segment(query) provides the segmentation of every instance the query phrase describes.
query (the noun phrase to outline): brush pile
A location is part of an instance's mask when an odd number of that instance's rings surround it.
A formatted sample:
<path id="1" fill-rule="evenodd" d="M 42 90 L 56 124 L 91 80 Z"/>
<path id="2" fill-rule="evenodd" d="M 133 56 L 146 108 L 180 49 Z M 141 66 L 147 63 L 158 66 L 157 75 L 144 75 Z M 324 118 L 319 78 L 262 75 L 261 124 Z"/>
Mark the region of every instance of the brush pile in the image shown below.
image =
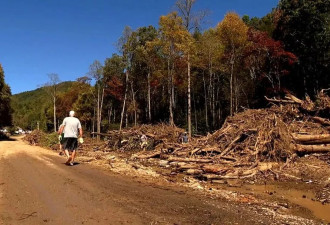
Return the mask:
<path id="1" fill-rule="evenodd" d="M 162 146 L 166 145 L 170 143 L 177 143 L 179 135 L 185 131 L 182 129 L 177 127 L 164 124 L 159 124 L 157 125 L 144 125 L 138 126 L 120 131 L 110 131 L 105 134 L 98 134 L 105 137 L 106 140 L 104 148 L 108 151 L 117 150 L 121 152 L 134 152 L 144 150 L 153 150 Z M 141 147 L 142 142 L 141 138 L 144 134 L 147 138 L 147 143 L 145 147 Z M 99 133 L 92 133 L 97 134 Z"/>
<path id="2" fill-rule="evenodd" d="M 133 155 L 132 159 L 139 160 L 143 160 L 151 158 L 158 158 L 162 159 L 159 163 L 160 166 L 171 167 L 174 173 L 181 172 L 198 177 L 204 180 L 243 179 L 255 177 L 260 171 L 263 173 L 268 172 L 273 173 L 276 178 L 280 175 L 272 169 L 276 167 L 282 162 L 281 169 L 297 156 L 314 153 L 323 153 L 329 156 L 330 149 L 329 120 L 330 98 L 321 92 L 318 99 L 315 103 L 307 98 L 304 102 L 289 94 L 284 100 L 272 99 L 268 99 L 272 106 L 266 109 L 249 109 L 232 117 L 228 117 L 222 128 L 214 133 L 201 138 L 192 138 L 189 143 L 181 144 L 174 142 L 163 141 L 158 145 L 152 151 L 142 152 Z M 319 117 L 319 115 L 325 116 L 327 117 Z"/>
<path id="3" fill-rule="evenodd" d="M 41 145 L 39 144 L 43 141 L 42 140 L 46 135 L 45 133 L 39 130 L 33 130 L 31 133 L 26 135 L 23 139 L 29 143 L 31 145 Z"/>

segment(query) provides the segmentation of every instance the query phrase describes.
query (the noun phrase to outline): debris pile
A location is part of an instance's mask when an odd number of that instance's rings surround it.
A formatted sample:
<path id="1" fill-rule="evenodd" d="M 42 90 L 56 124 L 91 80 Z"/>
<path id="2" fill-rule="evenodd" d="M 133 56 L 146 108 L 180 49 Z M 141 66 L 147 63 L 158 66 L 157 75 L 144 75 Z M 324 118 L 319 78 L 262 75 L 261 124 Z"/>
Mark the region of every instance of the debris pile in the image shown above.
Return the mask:
<path id="1" fill-rule="evenodd" d="M 33 130 L 31 133 L 26 135 L 26 136 L 22 139 L 26 141 L 31 145 L 40 145 L 40 144 L 42 140 L 46 134 L 43 132 L 39 130 Z"/>
<path id="2" fill-rule="evenodd" d="M 213 180 L 255 178 L 257 174 L 261 171 L 263 174 L 267 172 L 272 173 L 275 179 L 278 179 L 280 171 L 297 156 L 312 153 L 322 153 L 329 154 L 330 150 L 329 120 L 325 118 L 319 117 L 318 112 L 322 112 L 323 117 L 329 108 L 329 97 L 323 94 L 322 99 L 318 99 L 315 104 L 309 99 L 303 101 L 289 94 L 285 100 L 267 99 L 274 105 L 268 109 L 247 110 L 232 117 L 228 117 L 222 128 L 214 133 L 201 138 L 192 139 L 189 143 L 183 144 L 166 142 L 151 152 L 141 152 L 132 156 L 133 159 L 139 159 L 158 158 L 162 159 L 159 165 L 165 167 L 170 167 L 174 173 L 182 172 L 186 174 L 193 175 L 204 180 Z M 281 168 L 278 164 L 282 162 Z M 317 108 L 319 104 L 322 108 Z"/>
<path id="3" fill-rule="evenodd" d="M 144 135 L 147 137 L 147 143 L 144 150 L 153 150 L 162 146 L 166 145 L 170 143 L 176 143 L 180 134 L 184 132 L 184 130 L 175 126 L 172 126 L 164 124 L 159 124 L 157 125 L 144 125 L 122 130 L 124 131 L 110 131 L 105 134 L 99 134 L 106 137 L 105 148 L 107 151 L 118 150 L 124 152 L 134 152 L 139 151 L 143 149 L 141 145 L 142 143 L 141 137 Z M 98 134 L 97 132 L 93 134 Z"/>

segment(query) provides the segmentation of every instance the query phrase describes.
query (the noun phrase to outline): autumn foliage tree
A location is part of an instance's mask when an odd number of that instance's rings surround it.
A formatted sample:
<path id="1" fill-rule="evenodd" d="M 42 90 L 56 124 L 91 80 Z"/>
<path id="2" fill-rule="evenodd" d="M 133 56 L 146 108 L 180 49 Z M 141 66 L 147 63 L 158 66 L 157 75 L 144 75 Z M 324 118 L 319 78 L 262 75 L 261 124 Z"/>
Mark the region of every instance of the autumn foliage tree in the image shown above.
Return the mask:
<path id="1" fill-rule="evenodd" d="M 230 115 L 233 115 L 234 111 L 234 100 L 237 96 L 237 88 L 234 94 L 235 85 L 237 82 L 237 73 L 235 73 L 235 68 L 237 71 L 237 67 L 242 58 L 244 49 L 247 43 L 247 36 L 248 28 L 237 13 L 230 13 L 226 14 L 225 18 L 217 26 L 217 31 L 221 42 L 224 46 L 224 51 L 227 57 L 227 62 L 226 71 L 228 71 L 230 76 Z"/>
<path id="2" fill-rule="evenodd" d="M 166 58 L 167 66 L 168 95 L 169 105 L 169 123 L 174 126 L 174 117 L 173 108 L 175 104 L 174 95 L 175 97 L 175 89 L 174 85 L 175 73 L 175 64 L 176 60 L 182 53 L 183 49 L 183 45 L 186 40 L 187 36 L 187 31 L 183 25 L 182 18 L 178 16 L 176 12 L 173 12 L 166 16 L 161 16 L 159 23 L 160 27 L 160 37 L 158 42 L 161 47 L 162 54 Z"/>
<path id="3" fill-rule="evenodd" d="M 258 31 L 250 27 L 248 34 L 248 39 L 249 43 L 245 51 L 245 56 L 244 58 L 245 66 L 249 71 L 251 78 L 259 84 L 262 84 L 262 88 L 267 88 L 267 94 L 275 95 L 279 94 L 284 86 L 281 84 L 283 77 L 289 74 L 289 70 L 297 61 L 297 57 L 292 53 L 284 50 L 283 44 L 279 41 L 274 40 L 265 32 Z"/>
<path id="4" fill-rule="evenodd" d="M 203 85 L 202 91 L 204 98 L 204 107 L 205 123 L 206 129 L 209 129 L 209 126 L 215 127 L 216 121 L 217 116 L 216 115 L 220 108 L 220 101 L 218 93 L 220 92 L 221 87 L 224 83 L 220 83 L 220 72 L 223 66 L 221 62 L 223 57 L 224 47 L 222 43 L 220 42 L 215 29 L 209 29 L 200 35 L 196 35 L 196 45 L 197 55 L 196 59 L 194 63 L 197 68 L 202 71 L 199 76 L 202 81 Z M 210 125 L 209 120 L 211 123 Z"/>

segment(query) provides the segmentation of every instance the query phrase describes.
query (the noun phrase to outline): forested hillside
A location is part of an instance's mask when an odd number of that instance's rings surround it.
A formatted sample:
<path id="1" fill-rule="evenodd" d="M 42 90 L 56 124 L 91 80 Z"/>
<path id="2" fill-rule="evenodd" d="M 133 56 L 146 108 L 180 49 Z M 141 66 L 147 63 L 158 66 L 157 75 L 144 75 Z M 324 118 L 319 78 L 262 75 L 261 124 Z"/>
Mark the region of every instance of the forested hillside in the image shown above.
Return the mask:
<path id="1" fill-rule="evenodd" d="M 17 126 L 19 126 L 25 129 L 37 129 L 38 123 L 40 129 L 46 130 L 52 126 L 52 105 L 51 96 L 42 88 L 38 88 L 38 89 L 17 94 L 12 96 L 11 100 L 11 104 L 13 111 L 13 123 Z M 58 84 L 58 94 L 60 95 L 66 93 L 73 86 L 74 82 L 69 81 Z"/>

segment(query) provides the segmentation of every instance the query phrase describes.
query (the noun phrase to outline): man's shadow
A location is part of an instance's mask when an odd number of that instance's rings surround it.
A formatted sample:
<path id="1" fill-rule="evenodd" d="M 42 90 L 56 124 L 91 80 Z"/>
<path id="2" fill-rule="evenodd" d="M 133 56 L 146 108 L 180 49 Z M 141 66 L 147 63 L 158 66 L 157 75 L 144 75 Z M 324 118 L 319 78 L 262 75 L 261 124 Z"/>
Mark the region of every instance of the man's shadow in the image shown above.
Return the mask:
<path id="1" fill-rule="evenodd" d="M 79 162 L 74 162 L 73 165 L 67 164 L 68 163 L 63 163 L 64 165 L 69 166 L 76 166 L 80 164 Z"/>

